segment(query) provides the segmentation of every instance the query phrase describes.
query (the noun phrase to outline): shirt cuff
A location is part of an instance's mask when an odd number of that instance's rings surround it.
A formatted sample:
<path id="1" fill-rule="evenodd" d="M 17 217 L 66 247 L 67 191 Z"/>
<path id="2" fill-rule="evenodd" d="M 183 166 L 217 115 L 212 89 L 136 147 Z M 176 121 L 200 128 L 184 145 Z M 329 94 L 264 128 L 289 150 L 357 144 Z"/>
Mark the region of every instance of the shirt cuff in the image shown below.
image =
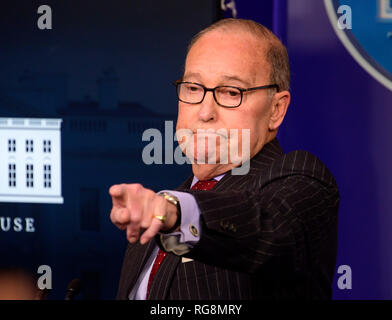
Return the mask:
<path id="1" fill-rule="evenodd" d="M 166 251 L 171 251 L 176 254 L 181 255 L 186 253 L 197 244 L 200 239 L 200 209 L 193 195 L 183 192 L 168 190 L 163 190 L 159 192 L 166 192 L 178 198 L 181 210 L 181 219 L 180 230 L 169 234 L 160 233 L 161 242 Z"/>

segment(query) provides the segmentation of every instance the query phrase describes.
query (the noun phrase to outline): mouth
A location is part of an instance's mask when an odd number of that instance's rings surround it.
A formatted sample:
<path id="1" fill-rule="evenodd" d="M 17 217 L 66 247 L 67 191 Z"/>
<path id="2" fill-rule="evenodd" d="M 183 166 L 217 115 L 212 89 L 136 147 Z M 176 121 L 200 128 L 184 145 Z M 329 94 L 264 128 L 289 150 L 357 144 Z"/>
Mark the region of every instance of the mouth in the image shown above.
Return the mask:
<path id="1" fill-rule="evenodd" d="M 193 135 L 199 137 L 217 136 L 221 137 L 225 139 L 228 139 L 228 134 L 226 129 L 220 129 L 216 130 L 210 129 L 197 129 L 192 131 Z"/>

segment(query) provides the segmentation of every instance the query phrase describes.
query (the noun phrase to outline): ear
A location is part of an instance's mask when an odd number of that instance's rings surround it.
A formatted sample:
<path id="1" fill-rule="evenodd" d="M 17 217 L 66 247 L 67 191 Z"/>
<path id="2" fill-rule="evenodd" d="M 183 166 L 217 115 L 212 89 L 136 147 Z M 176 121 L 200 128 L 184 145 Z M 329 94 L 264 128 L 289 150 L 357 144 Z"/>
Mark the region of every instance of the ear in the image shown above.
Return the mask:
<path id="1" fill-rule="evenodd" d="M 269 131 L 273 131 L 277 130 L 283 121 L 290 103 L 291 96 L 289 91 L 284 91 L 276 93 L 275 93 L 273 97 L 272 98 L 272 104 L 271 115 L 269 123 Z"/>

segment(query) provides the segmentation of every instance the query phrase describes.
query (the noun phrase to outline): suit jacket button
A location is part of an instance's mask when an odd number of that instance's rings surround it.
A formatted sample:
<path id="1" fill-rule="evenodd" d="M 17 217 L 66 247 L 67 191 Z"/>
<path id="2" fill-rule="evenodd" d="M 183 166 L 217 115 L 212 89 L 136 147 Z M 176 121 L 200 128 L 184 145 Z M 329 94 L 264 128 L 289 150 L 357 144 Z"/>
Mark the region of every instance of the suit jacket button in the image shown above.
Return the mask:
<path id="1" fill-rule="evenodd" d="M 236 231 L 236 226 L 235 228 L 234 224 L 230 224 L 230 232 L 231 230 L 234 234 Z"/>
<path id="2" fill-rule="evenodd" d="M 198 237 L 198 230 L 192 223 L 189 227 L 189 229 L 191 233 L 194 237 Z"/>
<path id="3" fill-rule="evenodd" d="M 220 226 L 222 230 L 227 231 L 227 230 L 229 227 L 229 223 L 222 220 L 220 222 Z"/>

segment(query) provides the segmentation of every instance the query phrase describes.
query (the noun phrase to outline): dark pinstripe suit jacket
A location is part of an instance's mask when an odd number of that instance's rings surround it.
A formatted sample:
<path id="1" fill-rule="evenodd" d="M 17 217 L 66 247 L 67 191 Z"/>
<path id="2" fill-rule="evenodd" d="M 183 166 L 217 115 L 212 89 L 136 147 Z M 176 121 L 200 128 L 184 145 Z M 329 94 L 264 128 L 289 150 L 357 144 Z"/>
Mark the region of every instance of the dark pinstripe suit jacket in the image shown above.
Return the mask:
<path id="1" fill-rule="evenodd" d="M 189 192 L 194 195 L 201 210 L 201 240 L 186 256 L 195 260 L 182 263 L 181 258 L 171 253 L 167 255 L 159 269 L 151 288 L 149 299 L 330 299 L 337 252 L 337 217 L 339 201 L 339 194 L 335 180 L 324 164 L 313 155 L 305 151 L 296 151 L 284 154 L 277 140 L 275 139 L 263 147 L 261 151 L 251 159 L 249 174 L 242 176 L 235 176 L 228 172 L 218 184 L 210 191 L 193 191 L 189 190 L 193 176 L 189 177 L 177 190 Z M 144 245 L 136 244 L 129 244 L 125 254 L 120 280 L 117 299 L 127 298 L 155 244 L 161 245 L 158 236 L 155 240 Z"/>

